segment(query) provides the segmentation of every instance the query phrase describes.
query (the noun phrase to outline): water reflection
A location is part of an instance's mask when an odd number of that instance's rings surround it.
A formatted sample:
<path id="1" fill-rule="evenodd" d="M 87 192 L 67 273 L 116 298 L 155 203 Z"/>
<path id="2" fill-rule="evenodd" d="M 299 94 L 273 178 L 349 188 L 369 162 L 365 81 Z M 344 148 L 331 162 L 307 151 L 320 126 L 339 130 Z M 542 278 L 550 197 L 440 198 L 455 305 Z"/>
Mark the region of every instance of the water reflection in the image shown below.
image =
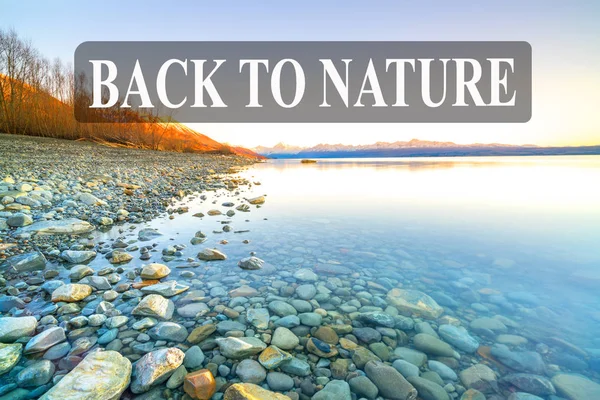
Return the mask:
<path id="1" fill-rule="evenodd" d="M 508 314 L 524 322 L 523 331 L 535 335 L 552 335 L 592 348 L 600 348 L 600 321 L 598 288 L 600 284 L 600 184 L 600 157 L 533 157 L 321 160 L 316 164 L 301 164 L 299 160 L 271 160 L 242 172 L 251 182 L 260 181 L 245 196 L 267 195 L 264 207 L 232 216 L 193 218 L 192 214 L 214 208 L 235 197 L 234 193 L 220 191 L 210 194 L 205 202 L 196 197 L 188 198 L 189 213 L 156 220 L 149 224 L 165 233 L 157 248 L 176 243 L 188 243 L 198 229 L 210 234 L 205 246 L 223 248 L 229 258 L 222 266 L 232 274 L 237 260 L 253 252 L 279 268 L 292 271 L 300 267 L 312 267 L 317 263 L 331 261 L 355 268 L 374 268 L 383 275 L 403 272 L 426 291 L 443 289 L 447 293 L 462 293 L 455 281 L 467 282 L 475 288 L 489 287 L 502 293 L 527 293 L 536 301 Z M 237 230 L 250 230 L 242 234 L 226 233 L 212 234 L 221 229 L 226 219 Z M 195 257 L 199 246 L 190 246 L 183 252 L 185 257 Z M 230 242 L 225 246 L 218 244 L 223 238 Z"/>

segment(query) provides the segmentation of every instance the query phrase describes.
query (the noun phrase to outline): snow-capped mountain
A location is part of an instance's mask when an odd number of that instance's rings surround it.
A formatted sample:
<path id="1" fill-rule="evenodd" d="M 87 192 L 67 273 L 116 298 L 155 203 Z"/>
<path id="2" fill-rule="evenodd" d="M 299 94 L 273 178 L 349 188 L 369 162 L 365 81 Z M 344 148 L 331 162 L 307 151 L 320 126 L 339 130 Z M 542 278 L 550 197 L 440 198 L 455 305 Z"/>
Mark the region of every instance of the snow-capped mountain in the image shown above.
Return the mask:
<path id="1" fill-rule="evenodd" d="M 270 158 L 361 158 L 384 157 L 444 157 L 467 156 L 515 156 L 538 155 L 575 155 L 600 154 L 600 146 L 548 147 L 542 147 L 534 145 L 515 145 L 494 143 L 490 144 L 458 144 L 450 142 L 427 141 L 414 139 L 409 141 L 382 142 L 366 145 L 322 144 L 306 148 L 279 143 L 273 147 L 260 146 L 252 149 L 257 153 Z"/>
<path id="2" fill-rule="evenodd" d="M 383 142 L 378 142 L 366 145 L 323 144 L 319 144 L 311 147 L 303 147 L 279 143 L 272 147 L 260 146 L 253 149 L 256 153 L 267 156 L 272 155 L 287 154 L 289 155 L 294 154 L 330 152 L 347 152 L 368 151 L 385 150 L 408 149 L 433 149 L 456 148 L 490 148 L 533 147 L 537 147 L 533 145 L 527 145 L 521 146 L 502 144 L 457 144 L 453 142 L 423 141 L 423 140 L 413 139 L 409 141 Z"/>

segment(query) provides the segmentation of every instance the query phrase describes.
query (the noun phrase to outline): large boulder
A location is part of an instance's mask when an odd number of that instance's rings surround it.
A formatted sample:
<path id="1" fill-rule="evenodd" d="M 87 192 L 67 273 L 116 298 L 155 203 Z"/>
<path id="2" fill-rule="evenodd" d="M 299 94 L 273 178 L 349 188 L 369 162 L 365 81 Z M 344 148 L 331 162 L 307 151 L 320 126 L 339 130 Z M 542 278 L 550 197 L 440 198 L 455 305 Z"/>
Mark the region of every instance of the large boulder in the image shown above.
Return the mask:
<path id="1" fill-rule="evenodd" d="M 136 394 L 147 392 L 151 387 L 159 384 L 167 380 L 171 375 L 183 362 L 185 355 L 179 348 L 167 348 L 156 350 L 146 354 L 135 364 L 135 379 L 131 385 L 131 391 Z"/>
<path id="2" fill-rule="evenodd" d="M 387 301 L 394 306 L 401 312 L 412 314 L 421 317 L 431 319 L 436 319 L 443 313 L 444 309 L 440 306 L 430 297 L 425 293 L 415 290 L 394 288 L 387 293 Z"/>
<path id="3" fill-rule="evenodd" d="M 91 353 L 53 387 L 40 398 L 40 400 L 118 400 L 129 385 L 132 368 L 130 361 L 115 351 L 96 351 Z"/>

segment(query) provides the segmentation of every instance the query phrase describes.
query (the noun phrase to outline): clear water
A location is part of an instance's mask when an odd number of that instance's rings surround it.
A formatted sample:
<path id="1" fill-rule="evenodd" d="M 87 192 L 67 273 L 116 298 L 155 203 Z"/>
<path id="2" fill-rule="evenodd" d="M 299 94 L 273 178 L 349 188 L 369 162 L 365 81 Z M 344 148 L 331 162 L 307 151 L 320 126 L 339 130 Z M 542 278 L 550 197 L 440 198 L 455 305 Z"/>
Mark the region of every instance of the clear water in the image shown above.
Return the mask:
<path id="1" fill-rule="evenodd" d="M 600 156 L 559 157 L 512 157 L 319 160 L 317 164 L 301 164 L 299 160 L 270 160 L 244 171 L 241 175 L 260 184 L 241 194 L 248 197 L 266 194 L 266 204 L 247 213 L 238 212 L 231 218 L 220 216 L 196 218 L 191 214 L 215 208 L 227 211 L 220 203 L 239 200 L 239 196 L 225 190 L 211 193 L 205 202 L 194 196 L 184 200 L 191 212 L 155 220 L 148 225 L 166 234 L 158 240 L 158 250 L 169 244 L 188 244 L 183 256 L 194 257 L 203 247 L 218 247 L 229 256 L 220 266 L 225 274 L 243 273 L 235 264 L 251 252 L 282 270 L 293 270 L 325 262 L 335 262 L 357 270 L 364 269 L 373 279 L 391 272 L 402 274 L 405 287 L 413 287 L 426 292 L 441 291 L 461 302 L 457 313 L 470 319 L 498 314 L 512 318 L 521 324 L 519 334 L 542 341 L 545 337 L 559 337 L 585 349 L 600 349 Z M 479 291 L 485 288 L 493 289 L 508 297 L 513 309 L 493 308 L 487 313 L 471 309 L 471 302 L 491 304 L 488 297 Z M 190 246 L 189 241 L 199 229 L 209 235 L 204 245 Z M 224 220 L 229 220 L 233 230 L 250 230 L 244 233 L 211 233 L 221 229 Z M 101 235 L 105 239 L 116 238 L 120 234 L 114 230 Z M 160 252 L 156 252 L 152 260 L 160 263 Z M 264 277 L 264 284 L 269 285 L 270 277 Z M 107 264 L 97 259 L 92 264 Z M 225 238 L 230 244 L 218 244 Z"/>

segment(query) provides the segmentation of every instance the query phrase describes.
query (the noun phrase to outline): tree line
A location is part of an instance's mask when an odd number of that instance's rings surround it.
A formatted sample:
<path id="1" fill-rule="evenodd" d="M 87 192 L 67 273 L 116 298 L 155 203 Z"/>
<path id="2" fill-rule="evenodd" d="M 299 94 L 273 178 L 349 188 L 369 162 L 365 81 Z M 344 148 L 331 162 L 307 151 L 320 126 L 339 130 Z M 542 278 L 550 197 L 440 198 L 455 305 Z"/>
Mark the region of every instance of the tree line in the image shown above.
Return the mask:
<path id="1" fill-rule="evenodd" d="M 78 123 L 74 116 L 74 107 L 84 107 L 89 101 L 86 94 L 76 91 L 76 80 L 85 78 L 74 76 L 73 67 L 70 63 L 65 64 L 58 58 L 51 60 L 45 57 L 27 40 L 21 39 L 15 30 L 0 30 L 0 132 L 5 133 L 58 138 L 75 140 L 82 139 L 132 147 L 177 151 L 210 151 L 230 154 L 231 150 L 227 145 L 221 145 L 177 123 L 169 116 L 161 116 L 150 114 L 141 114 L 135 111 L 112 110 L 103 110 L 102 122 L 94 123 Z M 113 123 L 109 121 L 135 121 L 137 123 Z"/>

